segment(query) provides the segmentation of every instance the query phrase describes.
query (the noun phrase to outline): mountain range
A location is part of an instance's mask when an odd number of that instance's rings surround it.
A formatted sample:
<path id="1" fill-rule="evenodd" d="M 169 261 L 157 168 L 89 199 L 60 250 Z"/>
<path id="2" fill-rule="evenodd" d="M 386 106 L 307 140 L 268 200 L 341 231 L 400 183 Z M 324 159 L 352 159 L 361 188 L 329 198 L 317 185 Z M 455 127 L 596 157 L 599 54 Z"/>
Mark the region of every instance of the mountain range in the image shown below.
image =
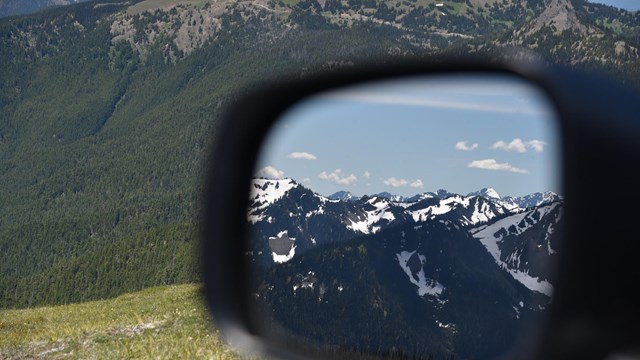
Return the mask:
<path id="1" fill-rule="evenodd" d="M 251 233 L 247 255 L 253 267 L 256 305 L 284 337 L 305 345 L 320 344 L 373 352 L 396 349 L 425 356 L 439 354 L 478 359 L 493 358 L 503 354 L 528 330 L 532 322 L 542 318 L 553 294 L 552 269 L 561 240 L 558 231 L 562 226 L 563 199 L 552 192 L 538 193 L 523 197 L 502 199 L 490 187 L 464 196 L 443 191 L 422 194 L 411 198 L 399 198 L 385 194 L 354 198 L 333 199 L 317 194 L 291 179 L 261 179 L 253 179 L 248 216 Z"/>
<path id="2" fill-rule="evenodd" d="M 481 190 L 467 194 L 467 196 L 478 196 L 486 198 L 491 198 L 495 200 L 503 206 L 509 209 L 524 208 L 528 208 L 560 200 L 560 196 L 550 191 L 539 192 L 520 197 L 507 196 L 502 199 L 493 188 L 483 188 Z M 386 199 L 395 202 L 415 202 L 423 199 L 432 198 L 444 198 L 454 195 L 446 190 L 441 189 L 434 192 L 421 193 L 410 197 L 406 197 L 392 194 L 387 192 L 383 192 L 375 194 L 373 196 Z M 339 191 L 326 197 L 331 200 L 341 200 L 345 201 L 350 200 L 355 201 L 361 199 L 347 191 Z"/>

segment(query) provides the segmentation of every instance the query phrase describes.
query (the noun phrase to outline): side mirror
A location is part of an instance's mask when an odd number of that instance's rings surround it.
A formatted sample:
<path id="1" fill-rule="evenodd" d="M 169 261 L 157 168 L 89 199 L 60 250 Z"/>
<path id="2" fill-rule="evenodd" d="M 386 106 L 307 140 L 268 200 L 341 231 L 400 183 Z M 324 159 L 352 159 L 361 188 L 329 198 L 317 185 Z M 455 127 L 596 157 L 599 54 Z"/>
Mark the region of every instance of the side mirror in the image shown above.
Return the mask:
<path id="1" fill-rule="evenodd" d="M 591 206 L 604 210 L 606 201 L 589 193 L 593 187 L 631 185 L 632 164 L 638 164 L 638 125 L 626 122 L 637 106 L 632 93 L 602 81 L 555 68 L 471 61 L 430 64 L 413 63 L 328 74 L 296 83 L 279 84 L 244 98 L 229 114 L 213 153 L 203 225 L 204 265 L 208 300 L 216 323 L 235 347 L 282 357 L 471 358 L 522 357 L 555 358 L 602 355 L 628 347 L 637 339 L 628 335 L 627 319 L 614 304 L 630 301 L 632 294 L 624 281 L 609 294 L 590 295 L 593 284 L 582 276 L 600 276 L 590 265 L 610 248 L 593 251 L 604 233 L 627 237 L 631 229 L 594 222 L 611 220 L 612 214 L 586 210 Z M 617 118 L 603 126 L 602 107 L 588 99 L 615 97 Z M 626 280 L 638 270 L 622 273 L 612 272 L 610 281 Z M 613 240 L 617 246 L 632 251 L 637 245 Z M 631 178 L 612 180 L 611 173 L 625 173 Z M 600 159 L 598 172 L 592 169 L 594 155 Z M 625 325 L 612 330 L 612 320 Z M 613 311 L 603 317 L 601 309 Z M 615 341 L 608 340 L 614 330 Z"/>

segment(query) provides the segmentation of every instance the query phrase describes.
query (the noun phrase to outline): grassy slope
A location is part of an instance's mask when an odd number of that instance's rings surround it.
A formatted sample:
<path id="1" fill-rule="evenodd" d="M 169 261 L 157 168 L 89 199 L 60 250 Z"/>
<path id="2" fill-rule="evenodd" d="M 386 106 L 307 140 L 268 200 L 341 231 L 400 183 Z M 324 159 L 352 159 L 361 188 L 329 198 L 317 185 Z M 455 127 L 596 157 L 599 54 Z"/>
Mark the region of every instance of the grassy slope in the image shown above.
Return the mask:
<path id="1" fill-rule="evenodd" d="M 45 358 L 141 358 L 197 358 L 236 359 L 240 357 L 224 345 L 218 333 L 210 327 L 209 319 L 200 295 L 201 285 L 190 284 L 149 288 L 139 292 L 123 295 L 115 299 L 60 306 L 29 309 L 0 311 L 0 359 Z"/>

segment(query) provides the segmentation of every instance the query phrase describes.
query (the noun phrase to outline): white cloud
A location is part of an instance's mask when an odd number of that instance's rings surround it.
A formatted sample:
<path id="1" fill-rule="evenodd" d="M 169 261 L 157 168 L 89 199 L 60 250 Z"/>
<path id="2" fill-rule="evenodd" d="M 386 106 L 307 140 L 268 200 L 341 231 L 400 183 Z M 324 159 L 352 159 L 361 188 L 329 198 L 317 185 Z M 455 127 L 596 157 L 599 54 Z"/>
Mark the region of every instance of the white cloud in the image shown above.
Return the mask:
<path id="1" fill-rule="evenodd" d="M 506 143 L 505 141 L 500 140 L 493 144 L 491 148 L 494 149 L 502 150 L 511 152 L 512 151 L 521 152 L 526 152 L 526 148 L 525 144 L 521 139 L 517 138 L 514 138 L 510 143 Z"/>
<path id="2" fill-rule="evenodd" d="M 515 167 L 508 163 L 499 163 L 494 159 L 486 159 L 482 160 L 477 160 L 473 161 L 467 165 L 468 167 L 489 170 L 507 171 L 516 173 L 527 174 L 528 170 Z"/>
<path id="3" fill-rule="evenodd" d="M 537 152 L 542 152 L 547 143 L 541 140 L 535 140 L 524 141 L 518 138 L 514 138 L 509 144 L 501 140 L 494 143 L 491 148 L 496 149 L 508 151 L 514 151 L 522 153 L 527 151 L 527 149 L 532 149 Z"/>
<path id="4" fill-rule="evenodd" d="M 255 176 L 258 177 L 274 179 L 280 179 L 284 178 L 284 172 L 277 169 L 271 166 L 266 166 L 256 172 Z"/>
<path id="5" fill-rule="evenodd" d="M 423 188 L 424 186 L 424 185 L 422 181 L 423 180 L 417 179 L 413 181 L 409 184 L 410 187 L 415 188 Z"/>
<path id="6" fill-rule="evenodd" d="M 389 186 L 396 187 L 400 187 L 407 186 L 408 182 L 406 179 L 397 179 L 394 177 L 392 177 L 388 179 L 383 181 L 384 184 Z"/>
<path id="7" fill-rule="evenodd" d="M 472 151 L 478 148 L 478 144 L 476 143 L 469 145 L 465 142 L 467 141 L 460 141 L 455 144 L 455 148 L 456 150 L 467 151 Z"/>
<path id="8" fill-rule="evenodd" d="M 307 152 L 294 152 L 290 154 L 289 153 L 288 158 L 295 159 L 312 160 L 316 160 L 317 158 L 316 156 Z"/>
<path id="9" fill-rule="evenodd" d="M 357 177 L 353 174 L 343 175 L 341 169 L 335 169 L 332 173 L 328 173 L 324 171 L 319 174 L 318 177 L 323 180 L 328 180 L 334 182 L 339 185 L 352 185 L 357 181 Z"/>
<path id="10" fill-rule="evenodd" d="M 526 142 L 527 147 L 531 148 L 535 151 L 538 152 L 542 152 L 547 144 L 547 143 L 541 140 L 531 140 Z"/>
<path id="11" fill-rule="evenodd" d="M 371 175 L 369 171 L 365 171 L 363 175 L 364 178 L 369 179 Z"/>
<path id="12" fill-rule="evenodd" d="M 302 184 L 303 183 L 307 184 L 311 182 L 311 179 L 309 178 L 305 178 L 302 180 Z"/>
<path id="13" fill-rule="evenodd" d="M 382 182 L 386 185 L 394 187 L 402 187 L 409 186 L 415 188 L 423 188 L 424 186 L 423 182 L 419 179 L 414 180 L 400 179 L 393 177 L 390 178 L 385 180 Z"/>
<path id="14" fill-rule="evenodd" d="M 345 92 L 332 93 L 326 96 L 334 99 L 367 103 L 380 104 L 400 105 L 433 108 L 439 108 L 505 114 L 548 115 L 548 109 L 537 106 L 523 106 L 523 104 L 506 105 L 501 103 L 492 103 L 479 99 L 472 101 L 453 96 L 435 97 L 410 96 L 404 95 L 401 96 L 362 92 L 345 91 Z"/>

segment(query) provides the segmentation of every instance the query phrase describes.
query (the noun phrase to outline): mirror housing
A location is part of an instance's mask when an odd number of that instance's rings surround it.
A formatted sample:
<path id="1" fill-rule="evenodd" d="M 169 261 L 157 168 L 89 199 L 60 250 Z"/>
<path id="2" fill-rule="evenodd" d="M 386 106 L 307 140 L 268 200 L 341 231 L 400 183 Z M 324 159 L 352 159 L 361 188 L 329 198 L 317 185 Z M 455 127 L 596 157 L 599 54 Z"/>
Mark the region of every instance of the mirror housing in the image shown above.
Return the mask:
<path id="1" fill-rule="evenodd" d="M 274 122 L 292 105 L 315 94 L 350 85 L 411 75 L 484 74 L 504 74 L 519 77 L 542 90 L 554 103 L 560 118 L 559 130 L 562 144 L 563 184 L 565 191 L 565 227 L 553 302 L 549 319 L 542 330 L 540 339 L 518 353 L 524 358 L 565 359 L 569 358 L 600 359 L 616 351 L 624 351 L 640 346 L 637 324 L 640 320 L 640 299 L 635 286 L 640 270 L 634 266 L 640 245 L 634 232 L 634 204 L 640 204 L 639 179 L 636 171 L 640 168 L 640 123 L 636 120 L 640 109 L 640 99 L 636 93 L 604 79 L 536 62 L 498 62 L 475 58 L 459 59 L 434 59 L 430 61 L 411 61 L 341 70 L 298 81 L 280 83 L 251 93 L 233 106 L 226 116 L 213 150 L 207 178 L 202 228 L 204 279 L 207 298 L 215 323 L 233 346 L 243 350 L 288 358 L 322 357 L 328 354 L 309 354 L 269 340 L 259 330 L 248 303 L 250 274 L 245 262 L 247 231 L 247 194 L 262 141 Z M 616 211 L 609 211 L 612 199 L 601 195 L 602 189 L 624 195 L 625 203 L 616 205 Z M 608 293 L 593 291 L 594 284 L 607 284 Z"/>

